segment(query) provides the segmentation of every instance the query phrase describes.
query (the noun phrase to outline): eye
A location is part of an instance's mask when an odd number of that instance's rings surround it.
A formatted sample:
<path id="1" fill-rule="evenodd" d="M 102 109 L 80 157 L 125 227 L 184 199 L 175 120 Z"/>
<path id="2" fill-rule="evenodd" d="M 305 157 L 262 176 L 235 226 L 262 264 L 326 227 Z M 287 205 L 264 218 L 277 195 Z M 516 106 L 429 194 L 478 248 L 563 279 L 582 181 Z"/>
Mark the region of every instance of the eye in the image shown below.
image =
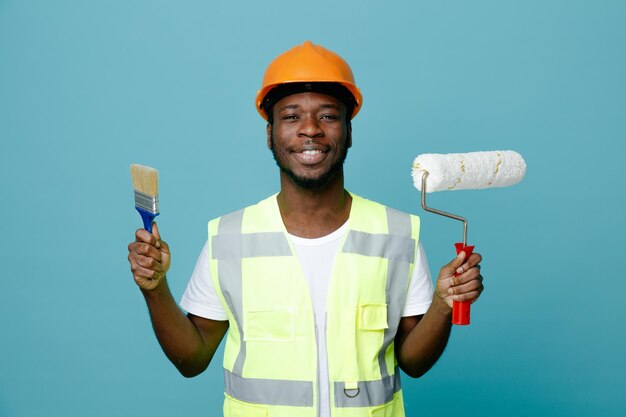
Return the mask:
<path id="1" fill-rule="evenodd" d="M 285 120 L 297 120 L 298 118 L 299 117 L 295 114 L 286 114 L 280 117 L 282 118 L 280 119 Z"/>
<path id="2" fill-rule="evenodd" d="M 339 120 L 340 116 L 339 115 L 331 114 L 325 114 L 321 116 L 321 119 L 328 120 Z"/>

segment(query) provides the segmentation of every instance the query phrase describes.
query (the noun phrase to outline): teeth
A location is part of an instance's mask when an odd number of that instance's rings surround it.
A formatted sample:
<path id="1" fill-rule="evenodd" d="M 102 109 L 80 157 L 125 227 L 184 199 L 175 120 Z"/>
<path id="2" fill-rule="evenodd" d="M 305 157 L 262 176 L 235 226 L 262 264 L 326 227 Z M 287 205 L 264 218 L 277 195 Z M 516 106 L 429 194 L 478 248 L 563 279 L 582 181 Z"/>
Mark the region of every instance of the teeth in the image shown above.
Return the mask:
<path id="1" fill-rule="evenodd" d="M 302 153 L 306 155 L 313 155 L 319 154 L 323 153 L 319 150 L 306 150 L 302 152 Z"/>

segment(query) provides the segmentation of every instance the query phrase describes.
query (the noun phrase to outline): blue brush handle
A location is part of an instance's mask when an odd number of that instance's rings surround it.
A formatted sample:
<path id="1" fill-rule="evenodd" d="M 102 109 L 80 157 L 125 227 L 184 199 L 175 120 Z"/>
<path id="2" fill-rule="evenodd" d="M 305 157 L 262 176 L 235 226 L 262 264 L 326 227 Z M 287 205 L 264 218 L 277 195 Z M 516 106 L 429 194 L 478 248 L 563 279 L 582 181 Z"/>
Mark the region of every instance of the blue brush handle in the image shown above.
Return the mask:
<path id="1" fill-rule="evenodd" d="M 144 229 L 151 233 L 152 233 L 152 223 L 154 219 L 158 214 L 159 213 L 153 213 L 144 209 L 137 207 L 136 208 L 136 209 L 139 213 L 140 214 L 143 221 L 144 227 Z"/>

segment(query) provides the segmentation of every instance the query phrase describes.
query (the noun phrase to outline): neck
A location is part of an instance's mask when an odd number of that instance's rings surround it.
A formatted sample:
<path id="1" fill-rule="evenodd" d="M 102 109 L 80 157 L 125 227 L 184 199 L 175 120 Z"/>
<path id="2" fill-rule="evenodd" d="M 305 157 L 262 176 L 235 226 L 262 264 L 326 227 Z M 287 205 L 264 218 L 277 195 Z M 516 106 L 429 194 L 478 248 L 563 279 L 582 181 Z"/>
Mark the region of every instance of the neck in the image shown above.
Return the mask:
<path id="1" fill-rule="evenodd" d="M 318 238 L 329 234 L 336 230 L 348 220 L 352 199 L 350 195 L 344 188 L 343 174 L 338 175 L 336 179 L 322 187 L 311 189 L 305 189 L 293 183 L 291 179 L 281 173 L 281 190 L 277 197 L 278 204 L 283 222 L 288 232 L 293 235 L 306 238 Z"/>

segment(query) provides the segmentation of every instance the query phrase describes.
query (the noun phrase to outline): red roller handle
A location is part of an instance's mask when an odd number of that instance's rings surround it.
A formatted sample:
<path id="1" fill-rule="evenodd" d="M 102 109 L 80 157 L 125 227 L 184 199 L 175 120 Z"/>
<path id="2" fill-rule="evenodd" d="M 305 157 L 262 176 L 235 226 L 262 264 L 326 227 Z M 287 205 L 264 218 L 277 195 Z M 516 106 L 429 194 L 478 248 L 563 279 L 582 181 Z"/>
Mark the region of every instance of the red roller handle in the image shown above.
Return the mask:
<path id="1" fill-rule="evenodd" d="M 470 325 L 470 310 L 471 302 L 467 301 L 453 301 L 452 323 L 456 325 Z M 464 246 L 463 243 L 455 243 L 455 247 L 457 255 L 463 251 L 466 255 L 466 261 L 472 254 L 475 246 Z M 455 274 L 456 277 L 460 274 Z"/>

